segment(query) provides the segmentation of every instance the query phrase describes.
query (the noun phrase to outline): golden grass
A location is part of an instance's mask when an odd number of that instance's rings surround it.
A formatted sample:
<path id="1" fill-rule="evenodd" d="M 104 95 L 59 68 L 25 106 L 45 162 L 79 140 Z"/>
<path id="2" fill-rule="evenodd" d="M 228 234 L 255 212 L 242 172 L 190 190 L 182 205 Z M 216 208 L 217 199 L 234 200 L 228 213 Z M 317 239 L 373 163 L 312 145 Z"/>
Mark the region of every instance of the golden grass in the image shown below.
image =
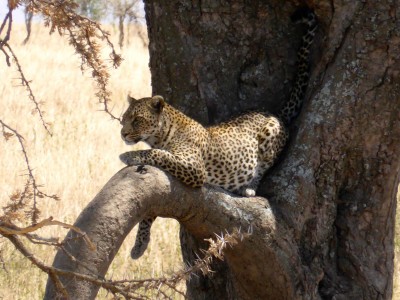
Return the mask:
<path id="1" fill-rule="evenodd" d="M 0 61 L 0 119 L 16 129 L 24 136 L 28 152 L 37 180 L 48 194 L 57 194 L 62 200 L 58 202 L 46 199 L 41 200 L 40 205 L 43 218 L 51 216 L 60 221 L 73 223 L 82 210 L 113 174 L 124 166 L 118 159 L 119 154 L 130 149 L 122 142 L 119 135 L 120 125 L 105 113 L 95 97 L 95 87 L 89 72 L 81 74 L 79 58 L 65 39 L 55 34 L 49 36 L 47 29 L 38 24 L 34 24 L 30 43 L 25 46 L 20 45 L 26 33 L 22 25 L 14 25 L 11 43 L 19 59 L 27 78 L 32 80 L 32 87 L 38 100 L 44 102 L 42 108 L 45 112 L 45 120 L 51 123 L 52 138 L 46 133 L 37 114 L 33 113 L 33 103 L 29 100 L 25 89 L 19 86 L 18 75 L 14 67 L 8 68 L 2 55 Z M 135 228 L 125 241 L 108 273 L 113 279 L 142 278 L 160 275 L 171 272 L 181 267 L 181 258 L 178 240 L 178 225 L 175 220 L 157 219 L 152 230 L 152 241 L 144 256 L 138 262 L 130 259 L 129 254 L 134 242 Z M 120 115 L 126 107 L 126 96 L 128 92 L 136 98 L 151 95 L 150 73 L 148 67 L 148 52 L 139 38 L 131 36 L 130 43 L 122 51 L 124 60 L 119 70 L 111 70 L 110 88 L 113 101 L 113 114 Z M 4 239 L 0 243 L 0 249 L 5 263 L 4 268 L 0 268 L 0 299 L 42 299 L 47 276 L 35 268 Z M 0 197 L 0 205 L 4 206 L 10 194 L 18 187 L 22 188 L 26 171 L 21 151 L 16 139 L 12 138 L 7 142 L 0 137 L 1 182 Z M 48 264 L 52 263 L 55 252 L 47 247 L 36 247 L 31 247 L 35 254 Z M 55 226 L 42 231 L 46 235 L 64 237 L 66 231 Z M 113 297 L 102 292 L 97 299 L 108 299 Z M 116 32 L 110 27 L 115 41 L 117 40 Z"/>

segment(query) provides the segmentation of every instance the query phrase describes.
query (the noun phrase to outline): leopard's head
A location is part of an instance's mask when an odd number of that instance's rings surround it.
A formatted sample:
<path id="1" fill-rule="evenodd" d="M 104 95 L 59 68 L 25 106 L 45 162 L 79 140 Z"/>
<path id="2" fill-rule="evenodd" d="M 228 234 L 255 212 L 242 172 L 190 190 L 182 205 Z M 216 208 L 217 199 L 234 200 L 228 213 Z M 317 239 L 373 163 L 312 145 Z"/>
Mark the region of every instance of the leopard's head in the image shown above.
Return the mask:
<path id="1" fill-rule="evenodd" d="M 164 99 L 160 96 L 156 96 L 148 98 L 144 98 L 137 100 L 128 96 L 129 107 L 123 115 L 121 123 L 122 127 L 121 132 L 121 136 L 125 143 L 131 145 L 141 141 L 146 142 L 152 146 L 159 138 L 162 124 L 161 123 L 161 114 L 165 105 Z"/>

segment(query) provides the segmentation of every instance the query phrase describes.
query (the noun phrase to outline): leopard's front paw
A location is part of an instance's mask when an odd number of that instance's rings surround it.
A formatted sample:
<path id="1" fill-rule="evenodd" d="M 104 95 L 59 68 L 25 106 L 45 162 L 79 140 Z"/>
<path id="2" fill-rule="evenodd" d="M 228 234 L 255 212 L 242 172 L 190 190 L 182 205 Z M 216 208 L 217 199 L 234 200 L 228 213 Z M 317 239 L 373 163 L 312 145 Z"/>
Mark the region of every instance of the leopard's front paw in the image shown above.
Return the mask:
<path id="1" fill-rule="evenodd" d="M 125 164 L 129 166 L 134 165 L 141 164 L 141 162 L 138 156 L 135 155 L 135 152 L 126 152 L 122 154 L 121 153 L 119 157 L 121 161 Z"/>

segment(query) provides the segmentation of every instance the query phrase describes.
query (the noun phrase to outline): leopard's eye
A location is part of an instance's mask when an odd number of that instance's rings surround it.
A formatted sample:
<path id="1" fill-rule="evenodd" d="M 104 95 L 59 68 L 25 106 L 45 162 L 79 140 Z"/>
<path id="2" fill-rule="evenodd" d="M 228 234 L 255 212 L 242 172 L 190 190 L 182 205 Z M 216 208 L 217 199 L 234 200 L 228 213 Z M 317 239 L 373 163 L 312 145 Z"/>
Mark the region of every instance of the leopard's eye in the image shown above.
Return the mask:
<path id="1" fill-rule="evenodd" d="M 131 122 L 132 126 L 138 126 L 141 121 L 141 118 L 139 117 L 136 117 L 132 118 Z"/>
<path id="2" fill-rule="evenodd" d="M 133 118 L 132 123 L 141 123 L 146 120 L 144 119 L 146 118 L 144 118 L 140 116 L 135 116 L 137 117 Z"/>

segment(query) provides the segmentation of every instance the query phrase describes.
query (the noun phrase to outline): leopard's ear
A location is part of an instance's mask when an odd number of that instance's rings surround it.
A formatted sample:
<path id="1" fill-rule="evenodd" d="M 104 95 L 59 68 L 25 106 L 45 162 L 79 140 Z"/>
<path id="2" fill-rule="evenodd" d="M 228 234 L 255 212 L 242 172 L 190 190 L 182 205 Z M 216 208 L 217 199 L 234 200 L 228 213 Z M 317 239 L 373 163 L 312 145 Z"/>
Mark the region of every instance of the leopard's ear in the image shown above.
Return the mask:
<path id="1" fill-rule="evenodd" d="M 132 105 L 132 102 L 137 101 L 137 100 L 129 95 L 127 95 L 127 100 L 130 106 L 131 103 Z"/>
<path id="2" fill-rule="evenodd" d="M 160 113 L 163 109 L 165 105 L 165 101 L 163 97 L 158 95 L 151 97 L 151 106 L 156 112 Z"/>

